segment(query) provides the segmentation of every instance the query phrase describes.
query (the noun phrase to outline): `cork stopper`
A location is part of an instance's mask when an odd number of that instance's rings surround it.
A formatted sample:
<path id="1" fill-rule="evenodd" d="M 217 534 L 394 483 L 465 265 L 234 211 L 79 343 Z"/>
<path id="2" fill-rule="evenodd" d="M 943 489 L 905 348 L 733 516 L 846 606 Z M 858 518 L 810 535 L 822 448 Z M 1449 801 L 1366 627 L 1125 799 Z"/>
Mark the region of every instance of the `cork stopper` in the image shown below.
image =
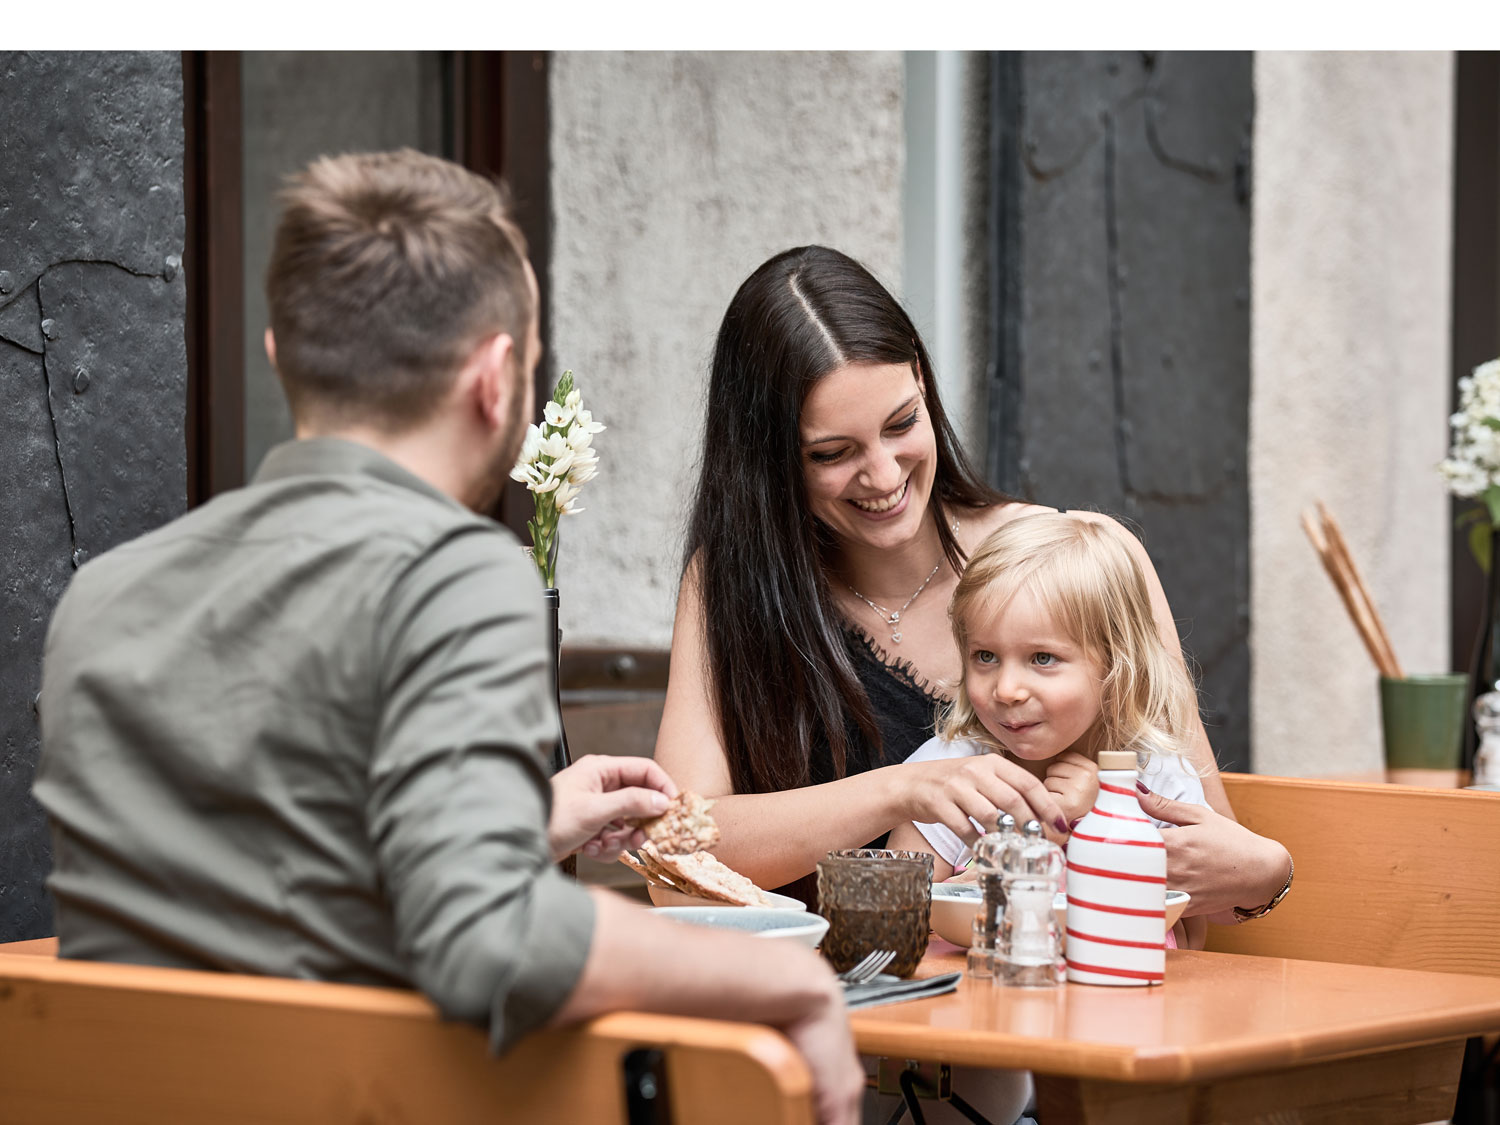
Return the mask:
<path id="1" fill-rule="evenodd" d="M 1124 750 L 1114 750 L 1112 751 L 1101 751 L 1098 755 L 1097 765 L 1100 770 L 1126 770 L 1135 771 L 1137 767 L 1137 756 L 1134 751 Z"/>

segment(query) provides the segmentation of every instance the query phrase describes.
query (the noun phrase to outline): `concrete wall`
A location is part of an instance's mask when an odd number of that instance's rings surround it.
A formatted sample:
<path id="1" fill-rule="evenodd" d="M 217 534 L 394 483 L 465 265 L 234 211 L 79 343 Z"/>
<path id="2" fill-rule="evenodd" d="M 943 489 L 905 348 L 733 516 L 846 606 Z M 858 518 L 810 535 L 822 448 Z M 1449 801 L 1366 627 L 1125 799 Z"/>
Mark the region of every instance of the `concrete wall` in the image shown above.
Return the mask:
<path id="1" fill-rule="evenodd" d="M 182 77 L 177 53 L 14 53 L 0 58 L 0 291 L 0 639 L 0 943 L 51 934 L 51 913 L 42 884 L 51 860 L 44 818 L 29 794 L 40 743 L 33 701 L 39 689 L 41 649 L 53 606 L 81 561 L 181 514 L 187 502 L 184 421 L 186 394 Z"/>
<path id="2" fill-rule="evenodd" d="M 1388 625 L 1398 657 L 1407 671 L 1448 671 L 1448 504 L 1434 465 L 1444 455 L 1448 406 L 1453 57 L 1446 53 L 1270 53 L 1256 54 L 1256 93 L 1251 430 L 1253 737 L 1257 771 L 1309 775 L 1376 769 L 1382 764 L 1375 670 L 1299 526 L 1299 512 L 1321 498 L 1338 518 Z"/>
<path id="3" fill-rule="evenodd" d="M 584 513 L 564 520 L 559 580 L 566 642 L 667 646 L 676 599 L 683 516 L 695 470 L 708 362 L 719 320 L 739 283 L 767 257 L 790 246 L 821 241 L 857 257 L 899 294 L 901 282 L 903 139 L 903 61 L 898 53 L 556 53 L 551 60 L 553 233 L 551 350 L 557 372 L 572 368 L 596 417 L 611 428 L 596 440 L 602 472 L 583 492 Z"/>

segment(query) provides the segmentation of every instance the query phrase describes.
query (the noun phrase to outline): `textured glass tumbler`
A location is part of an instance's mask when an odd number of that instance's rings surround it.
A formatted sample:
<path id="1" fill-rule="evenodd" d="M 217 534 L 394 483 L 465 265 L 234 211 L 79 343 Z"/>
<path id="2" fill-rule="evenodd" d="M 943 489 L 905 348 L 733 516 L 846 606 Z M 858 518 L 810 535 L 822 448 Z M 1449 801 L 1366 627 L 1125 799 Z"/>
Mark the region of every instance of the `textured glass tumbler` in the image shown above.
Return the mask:
<path id="1" fill-rule="evenodd" d="M 820 911 L 830 924 L 821 944 L 821 951 L 837 973 L 848 970 L 874 950 L 891 950 L 896 957 L 884 972 L 903 978 L 911 977 L 926 950 L 930 929 L 930 910 L 933 857 L 928 853 L 871 849 L 831 850 L 817 868 Z"/>

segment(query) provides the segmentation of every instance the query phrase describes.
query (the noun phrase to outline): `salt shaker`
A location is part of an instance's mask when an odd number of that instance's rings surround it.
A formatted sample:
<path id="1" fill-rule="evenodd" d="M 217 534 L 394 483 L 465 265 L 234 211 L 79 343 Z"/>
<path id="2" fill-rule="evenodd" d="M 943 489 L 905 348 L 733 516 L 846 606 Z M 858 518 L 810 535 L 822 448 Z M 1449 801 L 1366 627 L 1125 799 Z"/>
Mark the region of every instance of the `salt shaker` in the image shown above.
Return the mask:
<path id="1" fill-rule="evenodd" d="M 1166 855 L 1162 834 L 1141 808 L 1136 787 L 1136 754 L 1132 751 L 1103 751 L 1098 755 L 1099 791 L 1095 807 L 1075 826 L 1067 848 L 1067 980 L 1115 986 L 1141 986 L 1160 983 L 1164 980 Z"/>
<path id="2" fill-rule="evenodd" d="M 973 921 L 972 939 L 967 961 L 969 975 L 976 979 L 992 979 L 994 971 L 993 960 L 997 930 L 1004 908 L 1004 894 L 1001 867 L 1003 848 L 1011 837 L 1016 835 L 1014 818 L 1009 814 L 1002 814 L 995 831 L 982 836 L 974 848 L 974 861 L 982 899 L 980 908 Z"/>
<path id="3" fill-rule="evenodd" d="M 1005 905 L 996 943 L 995 972 L 999 983 L 1013 986 L 1032 987 L 1057 985 L 1063 978 L 1061 943 L 1053 911 L 1053 900 L 1059 888 L 1064 863 L 1062 850 L 1043 836 L 1039 821 L 1029 821 L 1020 836 L 1011 838 L 1004 847 L 1001 860 Z"/>

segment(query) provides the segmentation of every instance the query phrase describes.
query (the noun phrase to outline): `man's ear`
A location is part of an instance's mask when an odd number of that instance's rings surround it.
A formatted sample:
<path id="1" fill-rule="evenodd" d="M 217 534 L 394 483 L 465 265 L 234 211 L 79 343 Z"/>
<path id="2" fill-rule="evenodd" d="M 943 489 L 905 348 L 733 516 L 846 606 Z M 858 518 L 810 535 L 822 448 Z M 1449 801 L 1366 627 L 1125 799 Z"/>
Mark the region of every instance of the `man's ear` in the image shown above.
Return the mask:
<path id="1" fill-rule="evenodd" d="M 510 417 L 512 398 L 519 390 L 514 370 L 515 347 L 513 338 L 507 333 L 500 333 L 481 342 L 471 357 L 470 362 L 474 370 L 474 404 L 489 428 L 497 429 L 506 425 Z"/>
<path id="2" fill-rule="evenodd" d="M 265 329 L 264 338 L 264 345 L 266 353 L 272 368 L 276 370 L 276 347 L 274 335 L 272 330 L 269 326 Z"/>

